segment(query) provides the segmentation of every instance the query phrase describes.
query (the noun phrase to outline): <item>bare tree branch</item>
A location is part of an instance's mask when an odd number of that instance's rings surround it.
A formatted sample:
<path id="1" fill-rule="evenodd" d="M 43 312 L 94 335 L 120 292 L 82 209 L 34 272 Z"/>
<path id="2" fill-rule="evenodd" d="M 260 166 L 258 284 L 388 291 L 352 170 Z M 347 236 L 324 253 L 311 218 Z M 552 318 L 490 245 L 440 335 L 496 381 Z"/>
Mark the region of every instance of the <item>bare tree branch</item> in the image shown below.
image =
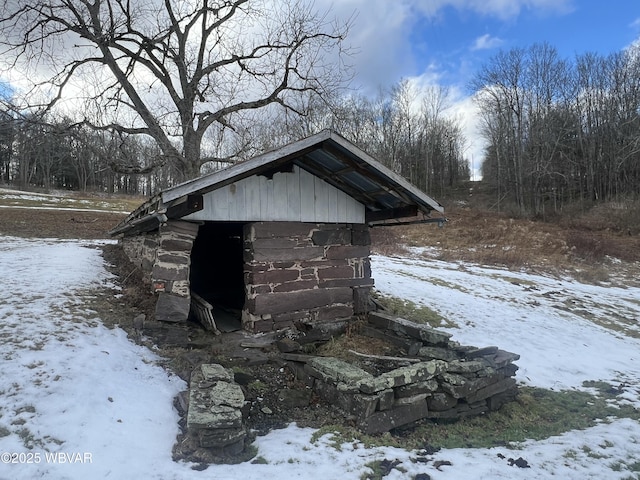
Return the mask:
<path id="1" fill-rule="evenodd" d="M 0 70 L 22 72 L 20 109 L 69 109 L 82 103 L 87 114 L 75 113 L 78 121 L 98 129 L 130 134 L 150 135 L 186 178 L 196 176 L 205 158 L 201 155 L 205 133 L 216 123 L 231 135 L 235 130 L 242 111 L 257 110 L 272 105 L 298 112 L 299 94 L 324 95 L 346 85 L 348 78 L 342 47 L 350 25 L 331 25 L 326 16 L 313 11 L 305 1 L 285 0 L 273 4 L 236 0 L 196 0 L 189 2 L 174 0 L 36 0 L 24 5 L 5 2 L 0 17 Z"/>

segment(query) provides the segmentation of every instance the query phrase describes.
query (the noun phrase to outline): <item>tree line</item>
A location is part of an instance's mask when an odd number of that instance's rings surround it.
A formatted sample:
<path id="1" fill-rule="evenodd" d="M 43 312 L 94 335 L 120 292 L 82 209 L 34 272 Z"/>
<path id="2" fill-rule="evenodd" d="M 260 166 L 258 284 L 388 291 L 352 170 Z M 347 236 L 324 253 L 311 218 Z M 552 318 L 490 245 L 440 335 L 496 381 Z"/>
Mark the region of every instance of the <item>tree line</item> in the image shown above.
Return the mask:
<path id="1" fill-rule="evenodd" d="M 314 8 L 312 0 L 280 0 L 274 3 L 226 0 L 148 2 L 43 0 L 36 2 L 4 2 L 0 19 L 0 96 L 0 181 L 19 185 L 152 194 L 165 187 L 331 127 L 370 154 L 424 190 L 440 198 L 470 177 L 460 120 L 448 115 L 447 91 L 438 87 L 419 88 L 404 80 L 372 99 L 345 90 L 350 80 L 348 37 L 350 22 L 339 22 Z M 567 61 L 549 44 L 500 51 L 481 68 L 471 84 L 478 106 L 487 147 L 482 180 L 494 191 L 497 208 L 514 205 L 517 212 L 538 215 L 561 210 L 567 202 L 618 199 L 636 193 L 640 175 L 640 45 L 606 56 L 588 53 Z M 13 78 L 18 88 L 10 92 Z"/>
<path id="2" fill-rule="evenodd" d="M 3 103 L 1 149 L 2 180 L 22 185 L 152 193 L 161 188 L 327 128 L 334 128 L 385 164 L 426 190 L 439 192 L 468 176 L 459 122 L 444 117 L 446 95 L 436 90 L 421 93 L 404 81 L 372 100 L 345 91 L 350 79 L 348 35 L 351 22 L 331 20 L 331 12 L 317 11 L 311 0 L 281 0 L 275 3 L 226 0 L 145 2 L 46 0 L 33 3 L 6 3 L 0 16 L 0 70 L 8 78 L 15 76 L 21 88 L 11 97 L 0 87 L 0 99 Z"/>
<path id="3" fill-rule="evenodd" d="M 334 129 L 385 165 L 424 190 L 438 196 L 446 195 L 447 190 L 469 179 L 469 167 L 464 155 L 465 143 L 459 121 L 447 115 L 447 91 L 440 87 L 417 88 L 405 79 L 372 99 L 354 94 L 324 98 L 309 96 L 300 113 L 271 109 L 250 117 L 245 125 L 237 126 L 234 135 L 224 134 L 212 140 L 220 152 L 237 152 L 232 159 L 206 161 L 201 168 L 203 173 L 225 167 L 234 162 L 243 160 L 328 128 Z M 85 125 L 74 124 L 70 119 L 36 118 L 15 118 L 6 110 L 0 113 L 0 178 L 3 183 L 31 187 L 113 192 L 150 195 L 181 180 L 183 176 L 171 162 L 160 166 L 157 159 L 164 155 L 152 138 L 97 130 Z"/>
<path id="4" fill-rule="evenodd" d="M 526 48 L 516 48 L 498 53 L 483 66 L 472 83 L 482 121 L 482 133 L 488 144 L 482 169 L 483 179 L 494 191 L 497 205 L 513 205 L 518 213 L 541 215 L 560 211 L 565 204 L 578 201 L 589 203 L 637 197 L 640 183 L 640 45 L 634 45 L 623 51 L 607 55 L 589 53 L 577 55 L 574 60 L 562 59 L 556 48 L 548 44 L 536 44 Z"/>

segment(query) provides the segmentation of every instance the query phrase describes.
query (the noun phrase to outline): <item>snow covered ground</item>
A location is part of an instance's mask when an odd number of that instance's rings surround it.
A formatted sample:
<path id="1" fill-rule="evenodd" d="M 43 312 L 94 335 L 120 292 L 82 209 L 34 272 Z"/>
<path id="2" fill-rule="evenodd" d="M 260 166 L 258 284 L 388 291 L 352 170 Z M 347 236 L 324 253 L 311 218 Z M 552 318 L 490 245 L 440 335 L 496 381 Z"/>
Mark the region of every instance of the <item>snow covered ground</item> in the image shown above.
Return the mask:
<path id="1" fill-rule="evenodd" d="M 542 441 L 524 441 L 516 452 L 502 448 L 441 450 L 429 464 L 413 463 L 417 453 L 391 448 L 366 448 L 357 444 L 345 444 L 339 451 L 330 446 L 327 436 L 311 444 L 312 430 L 292 426 L 257 439 L 255 445 L 265 463 L 213 466 L 203 471 L 192 470 L 190 465 L 171 461 L 171 449 L 178 431 L 178 416 L 172 405 L 174 395 L 185 388 L 184 382 L 159 367 L 155 353 L 128 340 L 123 330 L 106 328 L 84 304 L 89 290 L 112 281 L 94 242 L 30 239 L 0 237 L 0 479 L 124 479 L 256 479 L 276 478 L 359 479 L 373 460 L 398 459 L 405 473 L 393 469 L 387 479 L 411 478 L 423 472 L 435 479 L 637 478 L 640 461 L 640 423 L 627 419 L 614 420 L 583 431 L 571 432 Z M 581 388 L 584 380 L 602 380 L 627 384 L 623 400 L 640 408 L 640 341 L 626 334 L 638 333 L 640 314 L 640 289 L 584 285 L 575 281 L 433 260 L 376 256 L 371 260 L 378 290 L 431 306 L 461 327 L 448 329 L 460 343 L 482 346 L 493 345 L 521 354 L 519 380 L 524 383 L 555 389 Z M 497 457 L 498 453 L 526 458 L 532 468 L 520 469 Z M 434 468 L 435 460 L 449 461 L 451 465 Z"/>

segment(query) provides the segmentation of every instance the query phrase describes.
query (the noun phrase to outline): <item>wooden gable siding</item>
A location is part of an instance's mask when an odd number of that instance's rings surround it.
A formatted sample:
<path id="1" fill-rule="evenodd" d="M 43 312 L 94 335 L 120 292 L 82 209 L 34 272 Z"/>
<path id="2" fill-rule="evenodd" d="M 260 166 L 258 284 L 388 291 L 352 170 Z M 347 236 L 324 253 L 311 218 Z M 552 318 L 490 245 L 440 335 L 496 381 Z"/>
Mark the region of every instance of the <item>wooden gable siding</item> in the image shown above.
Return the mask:
<path id="1" fill-rule="evenodd" d="M 365 206 L 350 196 L 321 179 L 294 165 L 292 172 L 276 172 L 271 179 L 261 175 L 255 175 L 206 193 L 203 197 L 203 210 L 184 217 L 185 220 L 204 221 L 286 221 L 320 223 L 352 223 L 361 224 L 365 223 Z"/>

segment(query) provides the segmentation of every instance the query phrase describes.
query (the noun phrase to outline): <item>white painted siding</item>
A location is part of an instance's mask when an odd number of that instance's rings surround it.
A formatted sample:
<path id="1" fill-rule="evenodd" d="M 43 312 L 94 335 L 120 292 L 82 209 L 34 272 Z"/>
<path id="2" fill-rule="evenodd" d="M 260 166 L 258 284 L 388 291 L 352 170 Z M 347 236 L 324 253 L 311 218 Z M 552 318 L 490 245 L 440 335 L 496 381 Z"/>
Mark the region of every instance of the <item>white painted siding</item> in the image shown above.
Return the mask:
<path id="1" fill-rule="evenodd" d="M 347 194 L 306 171 L 294 166 L 294 172 L 276 173 L 271 180 L 259 175 L 255 175 L 205 194 L 203 198 L 204 209 L 183 218 L 187 220 L 214 221 L 296 221 L 316 223 L 365 223 L 365 207 Z"/>

